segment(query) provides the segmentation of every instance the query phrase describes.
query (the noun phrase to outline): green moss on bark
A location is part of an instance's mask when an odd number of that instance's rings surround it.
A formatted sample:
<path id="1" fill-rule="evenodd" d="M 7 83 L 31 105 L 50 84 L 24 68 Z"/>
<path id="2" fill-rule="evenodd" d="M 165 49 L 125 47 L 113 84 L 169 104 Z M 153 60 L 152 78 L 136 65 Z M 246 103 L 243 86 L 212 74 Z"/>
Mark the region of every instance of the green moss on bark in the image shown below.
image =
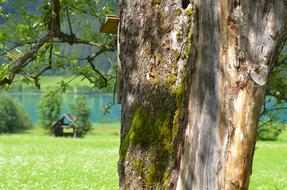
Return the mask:
<path id="1" fill-rule="evenodd" d="M 152 0 L 152 4 L 155 5 L 157 4 L 161 4 L 162 0 Z"/>
<path id="2" fill-rule="evenodd" d="M 130 129 L 124 140 L 122 144 L 121 151 L 121 156 L 124 157 L 127 152 L 129 147 L 133 147 L 144 150 L 149 150 L 148 161 L 144 162 L 138 160 L 133 163 L 136 170 L 141 174 L 143 179 L 148 187 L 152 187 L 161 182 L 164 173 L 168 164 L 169 158 L 173 151 L 172 138 L 172 129 L 174 113 L 168 111 L 162 110 L 157 112 L 155 116 L 154 116 L 147 110 L 141 107 L 136 110 L 133 116 L 133 118 Z M 142 173 L 142 170 L 146 170 L 145 174 Z"/>

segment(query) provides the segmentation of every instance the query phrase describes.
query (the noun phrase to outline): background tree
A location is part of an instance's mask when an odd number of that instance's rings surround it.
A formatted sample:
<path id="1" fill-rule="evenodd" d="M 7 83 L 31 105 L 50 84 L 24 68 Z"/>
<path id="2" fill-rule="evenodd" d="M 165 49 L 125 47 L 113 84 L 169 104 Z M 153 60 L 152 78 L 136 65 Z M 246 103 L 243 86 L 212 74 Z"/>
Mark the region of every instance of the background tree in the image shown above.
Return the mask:
<path id="1" fill-rule="evenodd" d="M 31 128 L 32 126 L 32 122 L 27 113 L 21 104 L 17 102 L 14 102 L 12 98 L 10 96 L 6 95 L 2 95 L 1 97 L 0 95 L 0 133 L 11 133 L 20 131 Z"/>
<path id="2" fill-rule="evenodd" d="M 39 118 L 41 127 L 46 128 L 50 133 L 52 128 L 51 127 L 53 123 L 54 122 L 60 117 L 61 107 L 62 103 L 61 96 L 60 96 L 56 94 L 47 94 L 42 96 L 39 102 L 38 109 Z"/>
<path id="3" fill-rule="evenodd" d="M 287 4 L 285 0 L 268 1 L 228 0 L 153 1 L 155 0 L 144 1 L 136 0 L 132 1 L 120 0 L 121 17 L 120 32 L 120 53 L 122 73 L 121 96 L 122 112 L 121 143 L 119 169 L 121 189 L 248 189 L 256 137 L 256 130 L 260 113 L 260 107 L 263 102 L 267 81 L 287 37 L 286 19 L 287 13 Z"/>
<path id="4" fill-rule="evenodd" d="M 260 116 L 268 115 L 264 118 L 267 119 L 268 117 L 268 122 L 263 124 L 266 124 L 272 122 L 278 122 L 282 121 L 279 116 L 286 114 L 287 114 L 287 82 L 286 78 L 287 74 L 287 47 L 285 44 L 285 48 L 282 51 L 274 66 L 274 68 L 272 72 L 272 74 L 269 79 L 269 82 L 266 89 L 266 94 L 265 99 Z M 286 122 L 286 119 L 285 121 L 282 122 Z"/>
<path id="5" fill-rule="evenodd" d="M 17 115 L 16 113 L 17 121 L 18 125 L 20 130 L 25 130 L 30 129 L 34 126 L 33 125 L 32 121 L 29 115 L 22 104 L 18 102 L 14 102 L 16 107 L 17 113 L 16 111 Z"/>
<path id="6" fill-rule="evenodd" d="M 17 120 L 16 115 L 17 109 L 12 99 L 8 96 L 1 96 L 0 103 L 1 107 L 0 108 L 1 125 L 0 123 L 1 132 L 5 132 L 6 133 L 10 132 L 15 132 L 17 129 Z"/>
<path id="7" fill-rule="evenodd" d="M 73 104 L 71 106 L 71 112 L 74 117 L 75 115 L 76 120 L 76 124 L 80 127 L 76 129 L 77 136 L 78 135 L 80 136 L 78 137 L 83 137 L 89 130 L 91 127 L 91 122 L 89 121 L 90 111 L 85 96 L 78 96 L 75 100 Z"/>

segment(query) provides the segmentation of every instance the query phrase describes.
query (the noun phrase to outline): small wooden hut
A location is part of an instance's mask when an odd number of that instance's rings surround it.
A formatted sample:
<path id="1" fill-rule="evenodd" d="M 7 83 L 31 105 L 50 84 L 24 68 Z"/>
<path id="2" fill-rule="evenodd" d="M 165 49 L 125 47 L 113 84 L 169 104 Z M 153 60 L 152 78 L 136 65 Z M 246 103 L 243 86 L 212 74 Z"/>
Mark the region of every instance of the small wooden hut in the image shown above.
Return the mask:
<path id="1" fill-rule="evenodd" d="M 54 122 L 52 126 L 54 135 L 56 137 L 77 137 L 76 128 L 78 128 L 78 126 L 75 121 L 76 119 L 73 115 L 69 114 L 64 114 L 55 122 Z"/>

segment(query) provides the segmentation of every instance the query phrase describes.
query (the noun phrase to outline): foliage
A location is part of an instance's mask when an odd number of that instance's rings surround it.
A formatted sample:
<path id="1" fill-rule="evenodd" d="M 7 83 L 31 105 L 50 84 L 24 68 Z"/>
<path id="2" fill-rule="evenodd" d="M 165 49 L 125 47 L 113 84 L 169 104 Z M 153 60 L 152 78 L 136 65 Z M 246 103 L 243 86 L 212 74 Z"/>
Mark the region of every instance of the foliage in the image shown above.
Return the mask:
<path id="1" fill-rule="evenodd" d="M 287 126 L 286 124 L 282 124 L 278 123 L 270 122 L 270 120 L 262 123 L 260 127 L 258 128 L 257 135 L 257 140 L 269 141 L 273 141 L 277 140 L 278 136 L 282 133 Z"/>
<path id="2" fill-rule="evenodd" d="M 61 109 L 62 102 L 61 98 L 62 99 L 60 95 L 50 93 L 42 96 L 39 102 L 38 108 L 38 112 L 41 126 L 51 132 L 51 125 L 59 118 Z"/>
<path id="3" fill-rule="evenodd" d="M 116 61 L 116 57 L 114 52 L 116 49 L 116 39 L 115 35 L 98 33 L 100 26 L 105 20 L 105 15 L 115 13 L 116 2 L 113 0 L 86 0 L 82 1 L 74 0 L 50 0 L 34 0 L 36 1 L 25 0 L 17 1 L 7 0 L 0 3 L 0 63 L 2 64 L 0 68 L 0 86 L 8 86 L 17 79 L 26 83 L 31 83 L 40 88 L 41 84 L 41 76 L 45 74 L 51 75 L 57 73 L 61 70 L 72 75 L 84 77 L 97 88 L 105 88 L 111 80 L 115 77 L 110 75 L 109 70 Z M 59 85 L 65 90 L 64 82 Z"/>
<path id="4" fill-rule="evenodd" d="M 32 122 L 27 113 L 21 104 L 12 100 L 12 98 L 7 95 L 2 95 L 4 96 L 0 96 L 0 133 L 11 133 L 31 128 L 32 126 Z"/>
<path id="5" fill-rule="evenodd" d="M 18 125 L 21 127 L 19 127 L 22 131 L 22 129 L 25 130 L 32 128 L 33 125 L 31 119 L 23 106 L 23 105 L 18 102 L 15 102 L 16 107 L 17 111 Z"/>
<path id="6" fill-rule="evenodd" d="M 282 118 L 286 115 L 287 115 L 287 43 L 285 47 L 282 51 L 276 63 L 268 82 L 266 92 L 265 100 L 263 105 L 261 114 L 262 118 L 266 118 L 266 117 L 273 122 L 282 122 Z M 287 119 L 286 117 L 285 121 L 286 123 Z"/>
<path id="7" fill-rule="evenodd" d="M 71 106 L 71 112 L 74 117 L 75 115 L 76 121 L 76 122 L 79 128 L 76 129 L 77 135 L 80 137 L 82 137 L 90 130 L 91 126 L 91 122 L 89 121 L 90 111 L 89 106 L 88 108 L 87 102 L 85 96 L 78 96 L 75 100 Z"/>

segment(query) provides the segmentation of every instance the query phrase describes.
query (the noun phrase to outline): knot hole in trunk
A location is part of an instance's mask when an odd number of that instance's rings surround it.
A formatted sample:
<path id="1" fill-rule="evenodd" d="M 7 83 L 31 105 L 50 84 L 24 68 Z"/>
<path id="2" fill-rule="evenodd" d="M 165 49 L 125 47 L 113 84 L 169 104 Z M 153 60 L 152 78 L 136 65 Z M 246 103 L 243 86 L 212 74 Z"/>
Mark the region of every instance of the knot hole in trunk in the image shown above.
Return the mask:
<path id="1" fill-rule="evenodd" d="M 190 0 L 182 0 L 182 8 L 185 9 L 187 8 L 190 2 Z"/>

